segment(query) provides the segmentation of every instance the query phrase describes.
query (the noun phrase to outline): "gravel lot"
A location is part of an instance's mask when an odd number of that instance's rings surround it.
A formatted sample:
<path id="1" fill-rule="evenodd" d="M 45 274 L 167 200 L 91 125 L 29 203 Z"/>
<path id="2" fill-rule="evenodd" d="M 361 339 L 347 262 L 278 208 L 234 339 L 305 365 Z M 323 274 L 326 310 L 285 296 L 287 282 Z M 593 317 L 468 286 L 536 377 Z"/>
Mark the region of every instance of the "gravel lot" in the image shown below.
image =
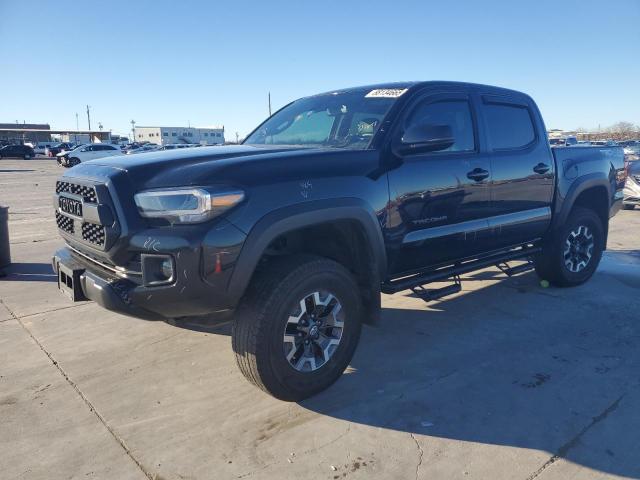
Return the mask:
<path id="1" fill-rule="evenodd" d="M 55 180 L 60 171 L 52 160 L 0 160 L 0 204 L 9 205 L 13 265 L 0 281 L 0 475 L 4 479 L 225 479 L 240 478 L 263 479 L 565 479 L 640 478 L 640 210 L 620 212 L 612 221 L 608 251 L 594 279 L 575 289 L 542 288 L 533 272 L 505 280 L 496 268 L 464 276 L 462 293 L 428 305 L 404 292 L 383 298 L 383 323 L 377 328 L 366 327 L 351 368 L 329 391 L 299 404 L 280 403 L 250 386 L 235 367 L 227 325 L 185 324 L 176 325 L 132 319 L 104 310 L 91 303 L 72 304 L 58 292 L 50 264 L 51 253 L 62 244 L 56 232 L 51 203 Z"/>

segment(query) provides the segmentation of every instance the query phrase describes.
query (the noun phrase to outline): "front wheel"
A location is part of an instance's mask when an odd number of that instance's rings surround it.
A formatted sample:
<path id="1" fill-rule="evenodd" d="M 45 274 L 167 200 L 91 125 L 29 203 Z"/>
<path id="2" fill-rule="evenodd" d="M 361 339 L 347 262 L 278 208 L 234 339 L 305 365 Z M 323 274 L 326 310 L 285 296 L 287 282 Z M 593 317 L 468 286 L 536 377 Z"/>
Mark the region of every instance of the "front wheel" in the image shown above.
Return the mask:
<path id="1" fill-rule="evenodd" d="M 540 278 L 547 280 L 557 286 L 566 287 L 579 285 L 590 279 L 599 264 L 604 248 L 604 229 L 600 217 L 592 210 L 581 207 L 574 207 L 566 222 L 552 238 L 546 242 L 542 252 L 534 260 L 536 272 Z"/>
<path id="2" fill-rule="evenodd" d="M 75 157 L 74 157 L 67 160 L 66 164 L 68 167 L 72 167 L 81 163 L 79 159 Z"/>
<path id="3" fill-rule="evenodd" d="M 325 258 L 303 255 L 271 261 L 255 277 L 237 311 L 232 334 L 232 344 L 238 366 L 247 380 L 278 399 L 289 401 L 299 401 L 326 389 L 340 377 L 348 365 L 355 351 L 360 336 L 362 308 L 357 285 L 351 273 L 338 263 Z"/>
<path id="4" fill-rule="evenodd" d="M 633 210 L 635 206 L 634 204 L 623 204 L 624 211 L 625 210 Z"/>

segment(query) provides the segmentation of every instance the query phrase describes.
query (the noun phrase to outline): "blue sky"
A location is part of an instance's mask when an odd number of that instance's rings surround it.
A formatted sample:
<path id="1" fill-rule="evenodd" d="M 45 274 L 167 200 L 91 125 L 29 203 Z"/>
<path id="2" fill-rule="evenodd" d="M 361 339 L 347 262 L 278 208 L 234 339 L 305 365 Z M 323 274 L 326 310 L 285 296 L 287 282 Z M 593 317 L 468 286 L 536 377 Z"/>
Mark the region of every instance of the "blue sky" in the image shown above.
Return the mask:
<path id="1" fill-rule="evenodd" d="M 85 104 L 91 105 L 93 126 L 100 121 L 108 131 L 127 134 L 131 118 L 139 125 L 202 126 L 225 124 L 227 139 L 245 135 L 267 115 L 267 91 L 271 91 L 274 109 L 298 97 L 342 87 L 388 81 L 441 79 L 495 84 L 528 92 L 538 102 L 549 128 L 603 127 L 622 120 L 640 124 L 640 0 L 448 1 L 256 1 L 65 1 L 0 0 L 0 122 L 48 122 L 55 128 L 75 128 L 75 113 L 79 113 L 81 129 L 86 127 Z"/>

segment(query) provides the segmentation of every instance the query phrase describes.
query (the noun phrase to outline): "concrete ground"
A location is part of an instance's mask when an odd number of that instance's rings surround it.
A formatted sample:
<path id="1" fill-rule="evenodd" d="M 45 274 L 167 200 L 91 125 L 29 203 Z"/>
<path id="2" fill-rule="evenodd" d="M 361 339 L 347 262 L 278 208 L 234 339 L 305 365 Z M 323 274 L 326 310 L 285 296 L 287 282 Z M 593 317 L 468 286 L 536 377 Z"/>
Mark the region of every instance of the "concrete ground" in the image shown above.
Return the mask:
<path id="1" fill-rule="evenodd" d="M 365 328 L 351 368 L 330 390 L 299 404 L 276 401 L 248 384 L 234 365 L 228 325 L 172 324 L 131 319 L 102 309 L 92 303 L 72 304 L 58 292 L 49 263 L 52 252 L 61 245 L 53 219 L 51 198 L 58 169 L 51 160 L 1 160 L 0 165 L 0 204 L 9 205 L 13 264 L 0 287 L 0 479 L 228 479 L 239 478 L 266 479 L 573 479 L 640 478 L 640 210 L 620 212 L 611 223 L 610 248 L 592 281 L 573 289 L 542 288 L 533 272 L 507 279 L 494 268 L 465 276 L 462 293 L 428 305 L 406 293 L 384 297 L 382 325 Z"/>

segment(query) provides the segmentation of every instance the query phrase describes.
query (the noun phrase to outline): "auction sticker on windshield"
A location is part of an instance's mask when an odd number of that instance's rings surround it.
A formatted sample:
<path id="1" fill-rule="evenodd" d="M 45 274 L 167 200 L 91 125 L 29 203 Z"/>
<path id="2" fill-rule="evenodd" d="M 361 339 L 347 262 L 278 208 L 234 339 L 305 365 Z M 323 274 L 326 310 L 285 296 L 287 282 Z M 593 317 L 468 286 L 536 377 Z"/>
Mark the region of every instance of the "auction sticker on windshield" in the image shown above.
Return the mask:
<path id="1" fill-rule="evenodd" d="M 375 89 L 369 92 L 364 98 L 395 98 L 399 97 L 407 91 L 406 87 L 405 89 Z"/>

